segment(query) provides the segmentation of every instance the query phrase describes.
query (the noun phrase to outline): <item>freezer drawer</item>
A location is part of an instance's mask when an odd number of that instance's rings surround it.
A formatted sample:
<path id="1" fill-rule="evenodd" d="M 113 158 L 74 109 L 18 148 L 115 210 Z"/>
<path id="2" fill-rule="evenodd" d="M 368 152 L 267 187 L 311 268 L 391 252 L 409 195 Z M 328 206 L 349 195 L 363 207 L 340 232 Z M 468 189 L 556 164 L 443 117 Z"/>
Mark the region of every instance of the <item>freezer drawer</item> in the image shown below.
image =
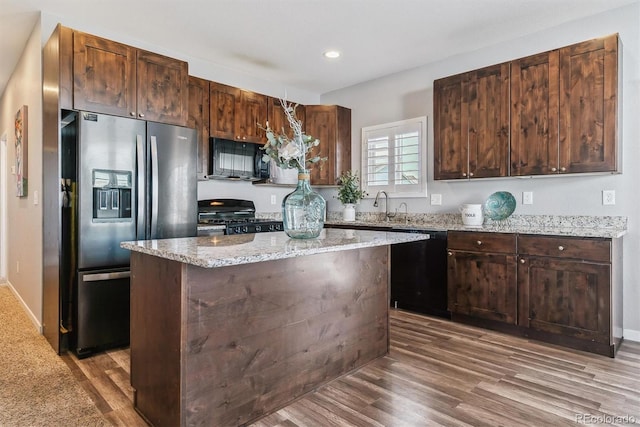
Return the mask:
<path id="1" fill-rule="evenodd" d="M 130 308 L 130 270 L 119 270 L 103 270 L 87 272 L 79 272 L 78 276 L 77 297 L 77 315 L 75 325 L 75 349 L 78 357 L 86 357 L 96 351 L 129 344 Z"/>

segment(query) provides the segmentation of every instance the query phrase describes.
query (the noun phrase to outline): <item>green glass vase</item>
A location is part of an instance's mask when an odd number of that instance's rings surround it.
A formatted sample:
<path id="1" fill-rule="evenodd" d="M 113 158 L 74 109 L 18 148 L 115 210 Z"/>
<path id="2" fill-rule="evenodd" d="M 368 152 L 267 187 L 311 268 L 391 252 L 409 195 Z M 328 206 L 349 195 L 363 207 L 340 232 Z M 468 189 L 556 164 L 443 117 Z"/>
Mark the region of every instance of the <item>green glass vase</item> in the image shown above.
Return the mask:
<path id="1" fill-rule="evenodd" d="M 310 188 L 309 174 L 309 170 L 299 171 L 297 186 L 293 192 L 285 196 L 282 203 L 283 229 L 289 237 L 297 239 L 308 239 L 318 237 L 324 226 L 326 207 L 326 202 L 322 196 Z"/>

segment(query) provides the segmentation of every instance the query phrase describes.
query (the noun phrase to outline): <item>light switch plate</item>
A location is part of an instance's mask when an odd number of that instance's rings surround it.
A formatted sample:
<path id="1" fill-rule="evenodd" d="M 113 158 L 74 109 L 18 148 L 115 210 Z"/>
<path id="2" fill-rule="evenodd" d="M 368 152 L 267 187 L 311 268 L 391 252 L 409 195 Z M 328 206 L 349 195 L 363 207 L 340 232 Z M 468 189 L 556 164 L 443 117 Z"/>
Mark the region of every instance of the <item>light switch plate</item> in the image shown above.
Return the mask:
<path id="1" fill-rule="evenodd" d="M 430 199 L 431 206 L 432 205 L 442 205 L 442 195 L 440 194 L 431 194 Z"/>

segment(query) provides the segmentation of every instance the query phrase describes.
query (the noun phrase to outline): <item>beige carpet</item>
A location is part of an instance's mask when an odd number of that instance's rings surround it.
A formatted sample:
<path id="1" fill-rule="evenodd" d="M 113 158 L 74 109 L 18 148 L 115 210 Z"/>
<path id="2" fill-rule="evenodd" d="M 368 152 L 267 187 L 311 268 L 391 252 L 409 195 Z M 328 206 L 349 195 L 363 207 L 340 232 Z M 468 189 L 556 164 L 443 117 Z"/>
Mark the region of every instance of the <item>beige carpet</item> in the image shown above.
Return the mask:
<path id="1" fill-rule="evenodd" d="M 68 367 L 57 355 L 46 341 L 44 337 L 38 333 L 24 311 L 21 305 L 7 286 L 0 285 L 0 427 L 51 426 L 106 426 L 111 425 L 101 415 L 88 396 L 76 381 Z"/>

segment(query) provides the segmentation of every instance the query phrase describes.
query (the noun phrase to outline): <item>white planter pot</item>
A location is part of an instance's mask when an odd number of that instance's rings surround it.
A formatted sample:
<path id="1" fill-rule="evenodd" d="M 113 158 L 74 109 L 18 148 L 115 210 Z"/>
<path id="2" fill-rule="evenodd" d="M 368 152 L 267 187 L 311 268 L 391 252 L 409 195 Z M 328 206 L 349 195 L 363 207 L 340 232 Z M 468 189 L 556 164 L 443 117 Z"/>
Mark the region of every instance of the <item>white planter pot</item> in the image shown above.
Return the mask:
<path id="1" fill-rule="evenodd" d="M 270 160 L 270 176 L 273 183 L 278 184 L 297 184 L 298 180 L 298 170 L 294 168 L 286 169 L 281 168 L 272 160 Z"/>
<path id="2" fill-rule="evenodd" d="M 344 205 L 343 216 L 343 221 L 349 222 L 354 221 L 355 221 L 356 212 L 355 211 L 355 205 L 353 204 L 346 204 Z"/>

